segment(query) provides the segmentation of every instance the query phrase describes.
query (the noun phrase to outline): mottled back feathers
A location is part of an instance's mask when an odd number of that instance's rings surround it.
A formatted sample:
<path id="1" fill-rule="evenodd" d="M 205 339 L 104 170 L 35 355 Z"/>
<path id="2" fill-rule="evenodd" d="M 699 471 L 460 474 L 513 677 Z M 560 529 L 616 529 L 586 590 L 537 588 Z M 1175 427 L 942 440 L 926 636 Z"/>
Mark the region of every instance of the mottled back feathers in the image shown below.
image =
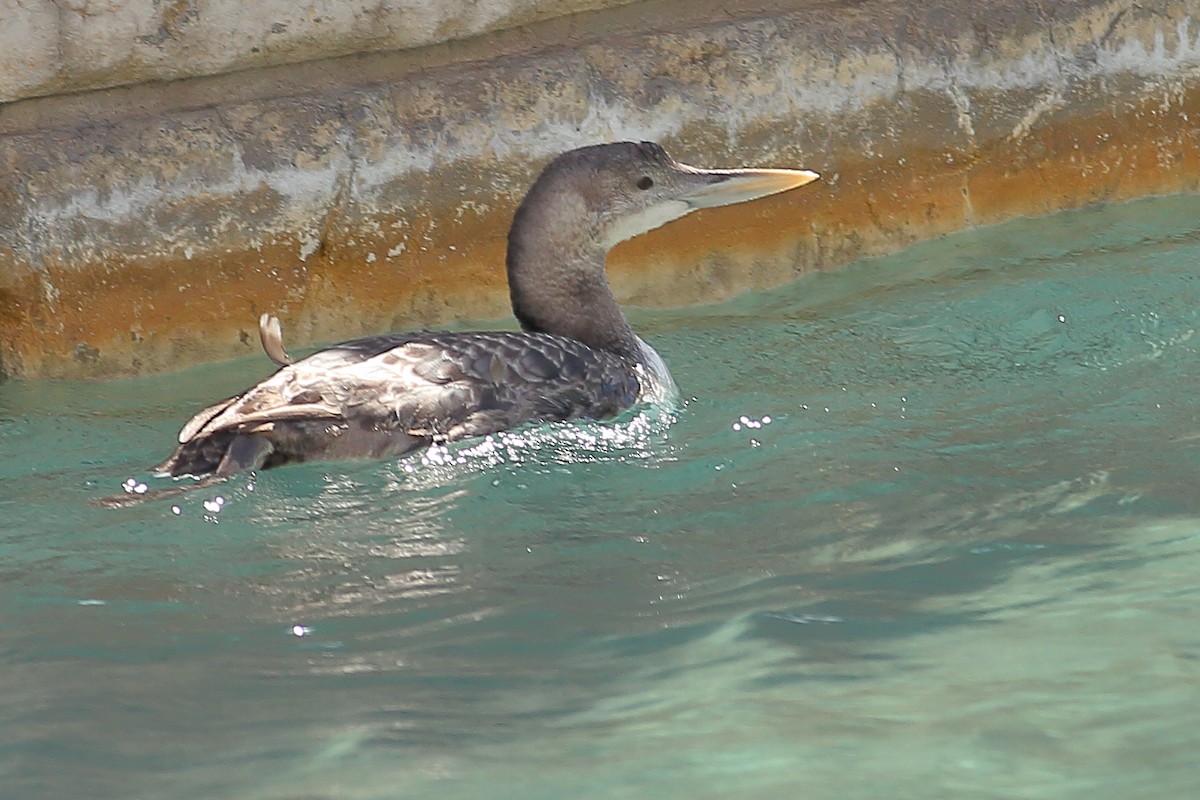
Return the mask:
<path id="1" fill-rule="evenodd" d="M 376 336 L 343 343 L 286 366 L 267 379 L 239 395 L 205 409 L 182 427 L 179 447 L 159 468 L 170 475 L 230 472 L 250 466 L 271 466 L 314 458 L 377 457 L 405 452 L 424 444 L 501 431 L 526 422 L 611 417 L 635 403 L 641 391 L 637 368 L 623 357 L 590 348 L 567 337 L 539 333 L 491 332 L 487 333 L 411 333 Z M 233 448 L 238 436 L 260 439 L 262 446 Z"/>

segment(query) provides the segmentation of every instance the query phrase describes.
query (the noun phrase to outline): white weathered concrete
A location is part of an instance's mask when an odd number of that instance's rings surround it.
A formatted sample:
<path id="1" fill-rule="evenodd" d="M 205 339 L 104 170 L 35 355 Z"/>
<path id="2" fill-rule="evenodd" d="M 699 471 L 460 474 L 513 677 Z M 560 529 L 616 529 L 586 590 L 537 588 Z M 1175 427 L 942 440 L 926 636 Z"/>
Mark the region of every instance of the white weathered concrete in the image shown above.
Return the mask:
<path id="1" fill-rule="evenodd" d="M 557 16 L 626 4 L 634 0 L 0 0 L 0 103 L 49 94 L 224 73 L 230 71 L 358 53 L 423 47 L 524 25 Z"/>
<path id="2" fill-rule="evenodd" d="M 1097 43 L 1086 37 L 1031 40 L 1018 60 L 987 52 L 973 54 L 964 49 L 954 61 L 930 61 L 917 46 L 871 42 L 874 46 L 837 53 L 796 46 L 795 40 L 780 36 L 773 19 L 743 22 L 739 34 L 761 42 L 761 48 L 739 53 L 740 73 L 722 72 L 731 87 L 700 88 L 669 102 L 642 104 L 635 98 L 588 90 L 587 73 L 611 66 L 604 47 L 586 47 L 575 56 L 560 56 L 556 64 L 557 94 L 521 91 L 522 76 L 490 76 L 495 95 L 508 97 L 511 124 L 505 125 L 505 112 L 499 105 L 459 114 L 445 134 L 418 138 L 402 128 L 375 132 L 388 138 L 373 148 L 342 123 L 322 120 L 325 155 L 260 166 L 248 162 L 235 142 L 214 153 L 202 183 L 193 171 L 127 170 L 131 185 L 113 179 L 104 192 L 86 184 L 73 191 L 41 191 L 20 211 L 27 217 L 19 229 L 42 230 L 59 246 L 66 247 L 78 223 L 138 226 L 156 209 L 170 209 L 200 191 L 232 207 L 257 187 L 268 187 L 291 213 L 281 216 L 277 232 L 294 229 L 298 219 L 320 220 L 345 185 L 358 203 L 394 203 L 396 186 L 421 180 L 439 166 L 455 163 L 544 160 L 563 150 L 605 140 L 673 140 L 690 127 L 720 125 L 731 150 L 746 132 L 774 121 L 791 126 L 801 141 L 806 120 L 840 118 L 895 102 L 903 93 L 917 90 L 952 99 L 959 134 L 969 142 L 980 125 L 1001 123 L 1008 139 L 1020 139 L 1042 116 L 1064 108 L 1072 81 L 1113 78 L 1126 74 L 1154 78 L 1154 87 L 1168 94 L 1200 75 L 1200 19 L 1124 18 L 1117 37 Z M 1038 97 L 1017 116 L 978 118 L 967 93 L 1033 91 Z M 442 92 L 406 87 L 393 90 L 392 100 L 411 107 L 446 102 Z M 703 47 L 708 32 L 677 34 L 664 46 L 681 54 Z M 156 240 L 169 249 L 192 233 L 158 229 Z M 1102 6 L 1083 20 L 1094 27 L 1111 20 L 1113 13 Z M 490 187 L 501 196 L 520 192 L 524 175 L 512 183 Z M 864 135 L 865 157 L 874 157 L 873 142 L 887 137 Z M 810 159 L 819 157 L 818 147 L 811 142 L 800 150 Z M 48 174 L 44 184 L 49 190 L 58 178 Z M 361 103 L 380 102 L 364 94 Z M 210 135 L 227 138 L 228 129 Z M 840 74 L 851 63 L 853 75 Z"/>

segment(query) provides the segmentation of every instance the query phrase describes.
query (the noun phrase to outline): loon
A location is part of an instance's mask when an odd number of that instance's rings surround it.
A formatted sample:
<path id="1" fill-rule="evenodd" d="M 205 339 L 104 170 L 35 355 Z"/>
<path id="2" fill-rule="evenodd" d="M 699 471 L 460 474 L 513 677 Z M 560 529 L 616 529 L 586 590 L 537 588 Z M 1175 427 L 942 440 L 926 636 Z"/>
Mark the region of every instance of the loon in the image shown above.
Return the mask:
<path id="1" fill-rule="evenodd" d="M 609 288 L 605 271 L 606 253 L 615 245 L 699 209 L 738 203 L 789 190 L 819 179 L 812 171 L 773 169 L 699 169 L 673 160 L 657 142 L 620 142 L 579 148 L 559 155 L 546 166 L 516 210 L 508 236 L 506 265 L 511 304 L 521 332 L 423 332 L 391 333 L 347 341 L 295 361 L 284 351 L 278 319 L 264 314 L 259 326 L 264 349 L 280 369 L 257 385 L 202 410 L 182 427 L 174 452 L 155 469 L 159 475 L 219 478 L 246 469 L 264 469 L 307 460 L 397 456 L 431 444 L 503 431 L 527 422 L 610 418 L 641 401 L 657 402 L 671 395 L 675 385 L 657 352 L 635 335 Z"/>

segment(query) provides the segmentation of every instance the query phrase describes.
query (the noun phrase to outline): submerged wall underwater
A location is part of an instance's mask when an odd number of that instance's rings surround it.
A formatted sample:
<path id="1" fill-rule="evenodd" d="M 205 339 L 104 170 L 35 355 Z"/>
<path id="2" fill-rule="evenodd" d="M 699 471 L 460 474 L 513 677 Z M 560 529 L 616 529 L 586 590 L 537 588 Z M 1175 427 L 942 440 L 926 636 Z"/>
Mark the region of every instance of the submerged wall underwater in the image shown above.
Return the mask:
<path id="1" fill-rule="evenodd" d="M 622 301 L 648 305 L 709 301 L 974 225 L 1144 194 L 1196 190 L 1200 179 L 1200 19 L 1198 3 L 1163 0 L 860 0 L 753 0 L 732 12 L 713 0 L 611 2 L 309 3 L 303 16 L 289 4 L 264 2 L 231 21 L 221 3 L 76 0 L 55 4 L 57 27 L 44 32 L 46 3 L 0 0 L 0 75 L 0 374 L 16 377 L 130 375 L 257 351 L 257 315 L 267 309 L 282 316 L 290 346 L 507 313 L 503 243 L 511 211 L 540 165 L 560 150 L 605 140 L 655 138 L 683 161 L 710 166 L 803 166 L 823 173 L 823 183 L 749 205 L 702 212 L 616 249 L 610 263 L 613 286 Z"/>

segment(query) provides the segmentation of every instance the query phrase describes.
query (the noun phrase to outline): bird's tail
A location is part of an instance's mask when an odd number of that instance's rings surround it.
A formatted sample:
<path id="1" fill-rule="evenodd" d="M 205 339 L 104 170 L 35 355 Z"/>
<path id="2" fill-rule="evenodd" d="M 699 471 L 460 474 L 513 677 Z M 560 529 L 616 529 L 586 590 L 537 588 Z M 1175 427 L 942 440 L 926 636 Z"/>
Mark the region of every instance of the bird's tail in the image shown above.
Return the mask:
<path id="1" fill-rule="evenodd" d="M 155 474 L 161 477 L 175 477 L 192 476 L 198 480 L 159 489 L 148 489 L 143 485 L 140 491 L 129 491 L 92 500 L 93 505 L 111 508 L 129 507 L 153 500 L 161 500 L 218 483 L 236 472 L 260 467 L 273 450 L 272 444 L 265 437 L 239 433 L 229 430 L 221 430 L 180 444 L 168 458 L 154 468 Z"/>
<path id="2" fill-rule="evenodd" d="M 234 430 L 222 429 L 179 444 L 171 455 L 154 469 L 156 474 L 173 477 L 187 475 L 202 477 L 209 475 L 224 476 L 240 471 L 259 467 L 274 448 L 269 440 L 261 435 L 240 433 Z"/>

